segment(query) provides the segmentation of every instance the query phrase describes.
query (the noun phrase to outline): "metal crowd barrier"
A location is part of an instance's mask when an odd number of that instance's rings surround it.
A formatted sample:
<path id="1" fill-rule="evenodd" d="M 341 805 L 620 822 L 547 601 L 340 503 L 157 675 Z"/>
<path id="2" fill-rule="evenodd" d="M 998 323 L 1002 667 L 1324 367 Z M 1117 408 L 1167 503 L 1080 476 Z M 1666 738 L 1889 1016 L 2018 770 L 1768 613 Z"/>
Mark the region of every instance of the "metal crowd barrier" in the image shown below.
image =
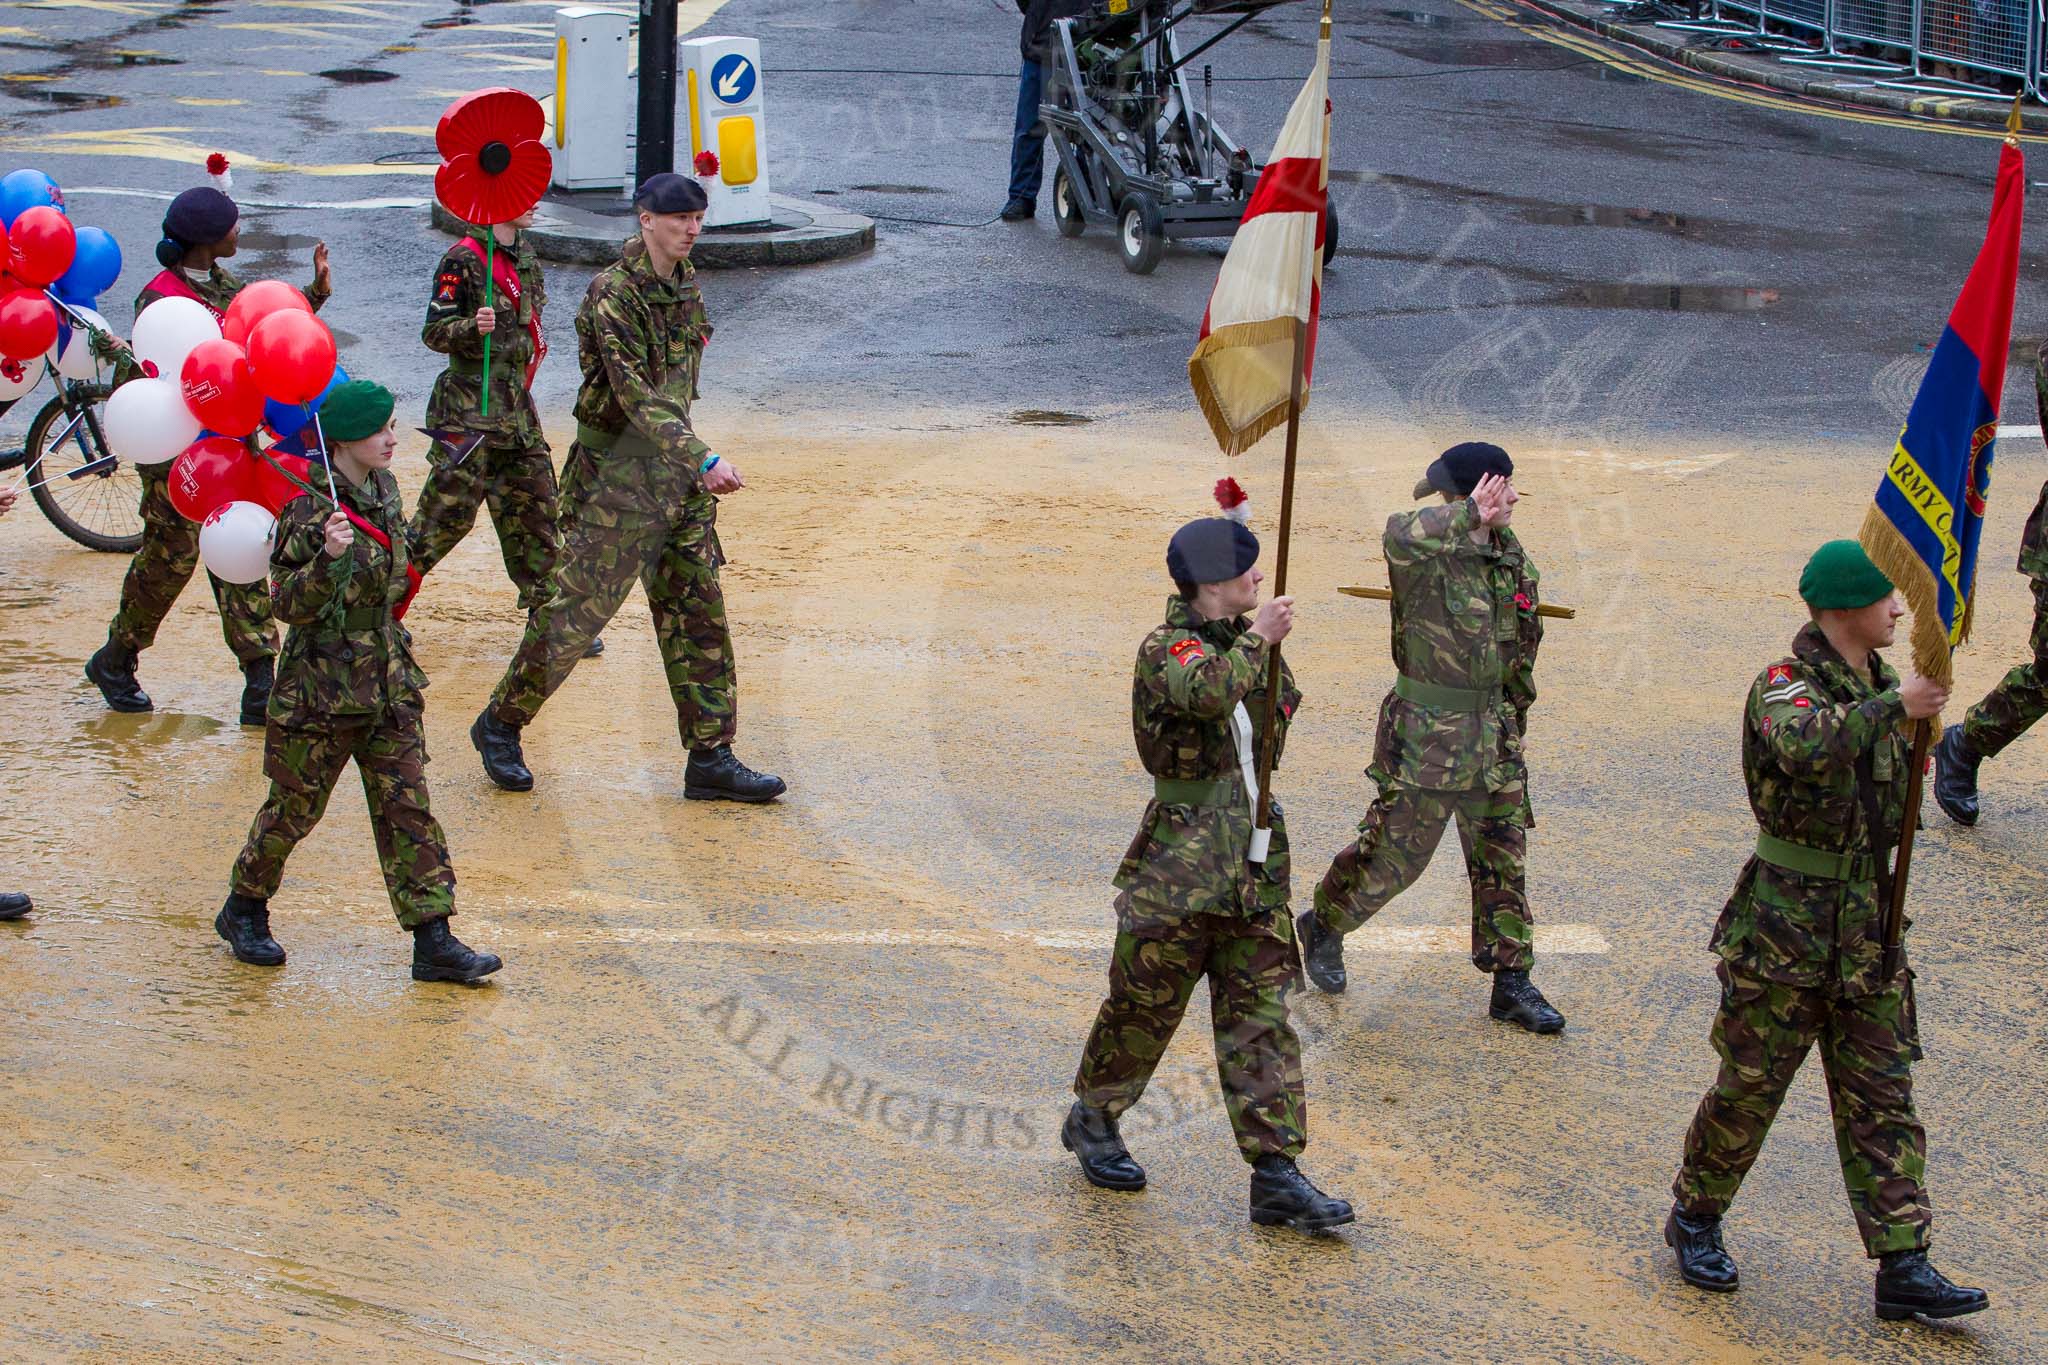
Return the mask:
<path id="1" fill-rule="evenodd" d="M 1994 78 L 2010 78 L 2036 102 L 2048 102 L 2043 83 L 2044 17 L 2048 17 L 2048 0 L 1707 0 L 1694 6 L 1695 18 L 1663 20 L 1657 27 L 1718 37 L 1740 37 L 1790 63 L 1872 77 L 1874 85 L 1934 94 L 1999 96 Z M 1937 63 L 1959 74 L 1935 73 Z"/>

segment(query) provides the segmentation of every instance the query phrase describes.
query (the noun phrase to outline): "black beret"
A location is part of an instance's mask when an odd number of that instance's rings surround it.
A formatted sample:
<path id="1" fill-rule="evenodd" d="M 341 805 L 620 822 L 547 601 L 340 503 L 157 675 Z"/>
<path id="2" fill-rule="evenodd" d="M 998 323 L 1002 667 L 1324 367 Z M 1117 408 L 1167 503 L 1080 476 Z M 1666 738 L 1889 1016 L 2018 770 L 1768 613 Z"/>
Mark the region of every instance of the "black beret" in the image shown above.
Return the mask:
<path id="1" fill-rule="evenodd" d="M 676 214 L 704 212 L 708 205 L 708 199 L 701 185 L 695 179 L 672 172 L 661 172 L 647 178 L 636 191 L 633 202 L 636 209 L 659 214 Z"/>
<path id="2" fill-rule="evenodd" d="M 1508 478 L 1513 472 L 1512 460 L 1501 446 L 1483 442 L 1465 442 L 1449 448 L 1427 468 L 1424 484 L 1415 491 L 1418 498 L 1428 496 L 1430 491 L 1461 497 L 1469 495 L 1483 477 L 1493 473 Z"/>
<path id="3" fill-rule="evenodd" d="M 187 249 L 212 245 L 225 239 L 238 221 L 239 211 L 233 200 L 223 192 L 209 185 L 184 190 L 171 203 L 162 224 L 163 239 L 157 249 L 158 260 L 168 268 L 175 266 Z"/>
<path id="4" fill-rule="evenodd" d="M 1247 526 L 1223 517 L 1206 517 L 1189 522 L 1177 531 L 1171 539 L 1166 556 L 1169 575 L 1177 583 L 1199 584 L 1226 581 L 1239 577 L 1252 567 L 1259 555 L 1260 547 L 1257 537 Z"/>

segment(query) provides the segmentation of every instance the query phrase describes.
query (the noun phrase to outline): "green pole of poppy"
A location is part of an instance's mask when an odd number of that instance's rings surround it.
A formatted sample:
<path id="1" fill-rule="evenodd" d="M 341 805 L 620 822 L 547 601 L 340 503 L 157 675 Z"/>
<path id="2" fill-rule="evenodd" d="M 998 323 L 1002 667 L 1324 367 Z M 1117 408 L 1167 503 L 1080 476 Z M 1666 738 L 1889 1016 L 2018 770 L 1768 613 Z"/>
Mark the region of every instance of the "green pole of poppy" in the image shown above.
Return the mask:
<path id="1" fill-rule="evenodd" d="M 494 311 L 494 274 L 495 224 L 486 227 L 486 294 L 485 307 Z M 483 367 L 480 415 L 488 416 L 491 349 L 491 334 L 486 333 L 483 339 Z"/>

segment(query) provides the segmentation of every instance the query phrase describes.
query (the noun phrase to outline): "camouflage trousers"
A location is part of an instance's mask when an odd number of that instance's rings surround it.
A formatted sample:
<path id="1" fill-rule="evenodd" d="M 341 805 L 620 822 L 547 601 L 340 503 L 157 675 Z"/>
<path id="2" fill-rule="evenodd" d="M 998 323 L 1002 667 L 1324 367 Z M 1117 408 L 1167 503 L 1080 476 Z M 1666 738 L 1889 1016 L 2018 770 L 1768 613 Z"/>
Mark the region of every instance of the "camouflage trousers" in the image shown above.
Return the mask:
<path id="1" fill-rule="evenodd" d="M 1359 826 L 1359 837 L 1335 858 L 1314 895 L 1315 912 L 1324 929 L 1341 934 L 1355 930 L 1420 876 L 1432 859 L 1448 822 L 1456 821 L 1472 891 L 1471 958 L 1481 971 L 1528 970 L 1533 964 L 1533 919 L 1526 900 L 1526 786 L 1521 781 L 1497 791 L 1446 792 L 1383 781 L 1378 795 Z"/>
<path id="2" fill-rule="evenodd" d="M 730 744 L 736 732 L 736 669 L 718 573 L 723 560 L 715 528 L 716 502 L 708 497 L 691 498 L 675 516 L 650 515 L 597 500 L 587 501 L 564 495 L 560 520 L 562 538 L 551 594 L 532 616 L 515 656 L 493 694 L 491 709 L 499 721 L 515 727 L 527 725 L 583 658 L 591 640 L 603 631 L 636 581 L 644 587 L 684 746 L 694 748 Z"/>
<path id="3" fill-rule="evenodd" d="M 1163 930 L 1164 937 L 1141 937 L 1119 930 L 1109 971 L 1109 989 L 1083 1051 L 1073 1090 L 1083 1102 L 1119 1116 L 1139 1101 L 1182 1018 L 1197 980 L 1208 975 L 1213 1041 L 1220 1085 L 1238 1146 L 1248 1162 L 1268 1154 L 1300 1155 L 1306 1144 L 1306 1112 L 1299 1040 L 1289 1021 L 1284 992 L 1296 981 L 1297 961 L 1290 926 L 1283 911 L 1272 934 L 1253 936 L 1244 920 L 1220 916 L 1198 916 Z"/>
<path id="4" fill-rule="evenodd" d="M 322 729 L 287 728 L 272 720 L 266 731 L 264 769 L 272 784 L 230 876 L 233 893 L 263 900 L 277 893 L 290 852 L 316 827 L 346 764 L 353 757 L 361 777 L 382 873 L 399 924 L 406 929 L 453 914 L 454 875 L 443 830 L 431 812 L 425 773 L 427 757 L 421 712 L 409 707 L 389 709 L 383 716 L 336 716 Z"/>
<path id="5" fill-rule="evenodd" d="M 1795 1074 L 1816 1042 L 1820 1047 L 1838 1154 L 1849 1201 L 1869 1256 L 1928 1245 L 1932 1210 L 1924 1190 L 1925 1135 L 1913 1109 L 1910 1066 L 1919 1054 L 1910 980 L 1874 994 L 1851 997 L 1748 977 L 1723 965 L 1719 968 L 1724 993 L 1711 1038 L 1722 1061 L 1717 1081 L 1701 1102 L 1687 1135 L 1683 1161 L 1672 1190 L 1679 1206 L 1690 1215 L 1719 1217 L 1728 1208 L 1758 1154 Z"/>
<path id="6" fill-rule="evenodd" d="M 198 525 L 180 514 L 169 499 L 169 464 L 139 466 L 137 472 L 142 488 L 139 508 L 144 524 L 142 545 L 133 558 L 123 583 L 119 606 L 109 628 L 110 641 L 135 653 L 150 647 L 162 622 L 199 565 Z M 224 638 L 242 666 L 275 656 L 277 646 L 267 578 L 248 585 L 231 584 L 207 574 L 221 618 Z"/>
<path id="7" fill-rule="evenodd" d="M 480 506 L 488 505 L 507 574 L 517 590 L 520 610 L 531 613 L 544 601 L 558 553 L 557 488 L 551 454 L 546 444 L 481 445 L 459 465 L 448 464 L 446 447 L 436 442 L 429 453 L 430 472 L 416 502 L 408 533 L 411 561 L 424 575 L 448 555 L 473 528 Z"/>
<path id="8" fill-rule="evenodd" d="M 1963 725 L 1964 739 L 1973 751 L 1984 757 L 1994 756 L 2048 712 L 2048 581 L 2033 584 L 2036 609 L 2030 644 L 2034 657 L 2031 662 L 2013 668 L 1985 698 L 1967 712 Z"/>

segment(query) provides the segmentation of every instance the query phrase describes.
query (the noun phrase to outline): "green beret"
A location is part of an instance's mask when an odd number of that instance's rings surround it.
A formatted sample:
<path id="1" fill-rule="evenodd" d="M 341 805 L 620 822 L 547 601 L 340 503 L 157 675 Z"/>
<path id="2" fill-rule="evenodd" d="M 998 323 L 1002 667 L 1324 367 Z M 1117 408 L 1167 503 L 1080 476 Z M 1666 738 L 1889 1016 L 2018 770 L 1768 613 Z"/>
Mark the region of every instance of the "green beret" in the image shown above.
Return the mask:
<path id="1" fill-rule="evenodd" d="M 1831 609 L 1860 609 L 1887 597 L 1894 589 L 1894 584 L 1871 560 L 1861 544 L 1855 540 L 1841 539 L 1825 543 L 1814 552 L 1802 573 L 1799 585 L 1800 595 L 1810 609 L 1817 611 Z"/>
<path id="2" fill-rule="evenodd" d="M 319 410 L 321 431 L 329 440 L 358 441 L 374 435 L 390 421 L 395 405 L 393 394 L 381 385 L 366 380 L 352 380 L 337 387 L 327 395 Z"/>

